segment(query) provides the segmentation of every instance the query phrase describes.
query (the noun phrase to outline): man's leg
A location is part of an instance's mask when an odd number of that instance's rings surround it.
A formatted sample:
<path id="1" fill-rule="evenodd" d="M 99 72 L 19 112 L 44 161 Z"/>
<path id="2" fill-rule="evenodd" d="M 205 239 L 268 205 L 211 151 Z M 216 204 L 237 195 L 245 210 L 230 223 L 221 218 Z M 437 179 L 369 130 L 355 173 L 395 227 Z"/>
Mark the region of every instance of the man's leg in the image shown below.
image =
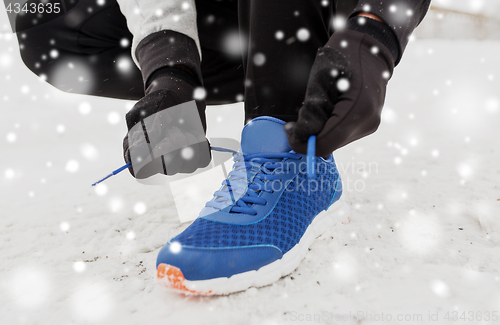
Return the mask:
<path id="1" fill-rule="evenodd" d="M 138 100 L 144 96 L 144 84 L 140 71 L 131 60 L 131 47 L 132 35 L 128 29 L 126 20 L 115 1 L 107 1 L 101 6 L 90 0 L 81 0 L 71 12 L 52 21 L 36 26 L 25 26 L 31 21 L 18 21 L 24 28 L 30 27 L 17 34 L 20 46 L 22 58 L 28 68 L 54 86 L 62 91 L 114 98 Z M 197 23 L 200 29 L 200 41 L 203 58 L 201 68 L 204 85 L 207 91 L 206 103 L 210 105 L 229 103 L 240 101 L 244 92 L 244 75 L 241 57 L 225 53 L 225 36 L 231 36 L 226 33 L 238 30 L 237 1 L 197 1 L 198 16 Z"/>
<path id="2" fill-rule="evenodd" d="M 205 110 L 207 104 L 228 103 L 243 99 L 243 70 L 241 62 L 241 52 L 236 55 L 231 55 L 224 48 L 224 39 L 231 30 L 238 31 L 236 1 L 209 1 L 206 0 L 184 6 L 189 12 L 180 12 L 178 17 L 175 12 L 177 7 L 169 7 L 173 4 L 163 3 L 162 12 L 167 12 L 169 8 L 173 12 L 163 15 L 158 21 L 158 28 L 164 28 L 156 33 L 150 23 L 155 15 L 145 3 L 143 7 L 144 19 L 135 23 L 145 26 L 141 29 L 130 23 L 135 39 L 133 44 L 137 44 L 134 55 L 141 71 L 146 90 L 146 96 L 133 107 L 126 117 L 129 133 L 144 119 L 156 119 L 156 113 L 165 110 L 167 115 L 176 111 L 168 108 L 195 100 L 201 126 L 206 130 Z M 161 148 L 162 152 L 157 152 L 154 160 L 143 167 L 149 173 L 142 173 L 139 178 L 147 177 L 155 173 L 172 175 L 178 172 L 192 172 L 194 167 L 200 168 L 206 166 L 198 161 L 208 164 L 209 159 L 205 159 L 205 152 L 209 158 L 207 141 L 201 141 L 200 130 L 193 128 L 196 116 L 179 119 L 193 122 L 174 125 L 178 119 L 171 117 L 171 122 L 157 123 L 160 125 L 168 123 L 168 127 L 154 129 L 155 138 L 150 133 L 148 142 L 153 148 Z M 146 141 L 145 137 L 131 136 L 124 139 L 124 158 L 127 163 L 134 161 L 130 153 L 142 150 Z M 199 145 L 193 146 L 194 159 L 184 158 L 178 154 L 179 150 L 187 145 L 194 136 Z M 119 1 L 121 7 L 130 22 L 137 18 L 127 5 Z M 141 30 L 145 30 L 149 33 L 144 39 Z M 163 156 L 165 162 L 159 163 L 159 155 Z M 184 23 L 177 25 L 174 18 Z M 207 91 L 200 90 L 203 85 Z M 200 58 L 199 43 L 202 53 Z M 167 151 L 175 153 L 166 155 Z M 131 170 L 136 177 L 139 175 Z M 200 25 L 199 32 L 196 25 Z"/>
<path id="3" fill-rule="evenodd" d="M 278 1 L 256 0 L 239 0 L 239 20 L 241 33 L 248 39 L 248 46 L 244 54 L 244 63 L 246 75 L 245 100 L 245 111 L 247 120 L 264 115 L 276 117 L 285 121 L 295 121 L 304 98 L 308 79 L 318 48 L 323 47 L 330 37 L 330 20 L 334 12 L 334 6 L 333 1 L 305 0 L 286 0 Z"/>
<path id="4" fill-rule="evenodd" d="M 201 0 L 196 1 L 198 33 L 201 47 L 202 55 L 201 69 L 203 77 L 204 86 L 208 95 L 206 99 L 208 105 L 232 103 L 239 101 L 243 101 L 244 89 L 244 70 L 241 53 L 238 48 L 238 4 L 237 0 L 226 0 L 222 1 L 210 0 Z"/>
<path id="5" fill-rule="evenodd" d="M 95 1 L 87 0 L 81 0 L 70 12 L 54 20 L 25 30 L 17 34 L 20 46 L 22 59 L 30 70 L 36 74 L 45 78 L 50 84 L 63 91 L 75 93 L 124 99 L 139 99 L 144 95 L 143 84 L 139 69 L 135 66 L 130 57 L 130 45 L 132 37 L 126 26 L 126 21 L 115 1 L 106 1 L 104 5 L 98 5 Z M 30 24 L 20 20 L 17 24 Z"/>

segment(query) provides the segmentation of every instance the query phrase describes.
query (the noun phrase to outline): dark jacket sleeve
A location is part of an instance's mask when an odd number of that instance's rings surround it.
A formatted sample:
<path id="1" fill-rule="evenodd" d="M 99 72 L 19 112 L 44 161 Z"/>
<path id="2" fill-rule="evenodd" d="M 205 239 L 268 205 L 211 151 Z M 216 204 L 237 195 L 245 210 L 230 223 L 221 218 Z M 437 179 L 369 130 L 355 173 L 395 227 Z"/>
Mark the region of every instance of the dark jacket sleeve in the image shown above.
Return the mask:
<path id="1" fill-rule="evenodd" d="M 350 17 L 352 17 L 362 12 L 369 12 L 381 18 L 394 32 L 399 42 L 399 56 L 395 62 L 398 63 L 408 43 L 410 35 L 423 19 L 427 12 L 430 5 L 430 0 L 360 0 L 354 10 Z"/>

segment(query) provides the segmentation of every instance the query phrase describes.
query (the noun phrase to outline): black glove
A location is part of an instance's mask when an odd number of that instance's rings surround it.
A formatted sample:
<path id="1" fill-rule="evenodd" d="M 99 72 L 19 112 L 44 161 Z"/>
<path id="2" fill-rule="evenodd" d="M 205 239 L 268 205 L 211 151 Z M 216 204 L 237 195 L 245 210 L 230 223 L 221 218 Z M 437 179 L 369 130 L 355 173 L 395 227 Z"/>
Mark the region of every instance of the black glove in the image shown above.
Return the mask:
<path id="1" fill-rule="evenodd" d="M 352 30 L 343 30 L 335 33 L 324 47 L 319 49 L 312 68 L 303 105 L 299 112 L 297 122 L 290 122 L 284 125 L 291 148 L 298 153 L 306 154 L 307 142 L 310 135 L 317 135 L 316 150 L 316 156 L 326 157 L 335 150 L 353 141 L 375 132 L 380 124 L 381 111 L 384 103 L 387 83 L 392 74 L 394 66 L 394 59 L 390 51 L 381 43 L 370 35 Z"/>
<path id="2" fill-rule="evenodd" d="M 148 94 L 138 102 L 126 116 L 126 120 L 129 131 L 123 140 L 124 157 L 125 161 L 133 165 L 128 169 L 134 177 L 141 179 L 157 174 L 173 175 L 177 173 L 190 173 L 209 164 L 211 159 L 210 148 L 208 141 L 205 137 L 206 126 L 205 115 L 205 101 L 193 101 L 194 87 L 180 80 L 176 80 L 175 87 L 169 87 L 176 90 L 157 90 Z"/>
<path id="3" fill-rule="evenodd" d="M 206 128 L 205 112 L 206 104 L 203 96 L 195 96 L 195 90 L 203 92 L 203 87 L 202 75 L 200 67 L 201 63 L 197 46 L 194 40 L 183 34 L 169 30 L 164 30 L 149 35 L 139 43 L 135 52 L 142 73 L 145 89 L 145 97 L 138 102 L 126 116 L 127 127 L 129 131 L 123 142 L 124 156 L 125 162 L 133 164 L 129 170 L 135 178 L 146 178 L 158 173 L 169 175 L 194 172 L 198 168 L 205 167 L 210 163 L 211 157 L 209 143 L 205 136 Z"/>

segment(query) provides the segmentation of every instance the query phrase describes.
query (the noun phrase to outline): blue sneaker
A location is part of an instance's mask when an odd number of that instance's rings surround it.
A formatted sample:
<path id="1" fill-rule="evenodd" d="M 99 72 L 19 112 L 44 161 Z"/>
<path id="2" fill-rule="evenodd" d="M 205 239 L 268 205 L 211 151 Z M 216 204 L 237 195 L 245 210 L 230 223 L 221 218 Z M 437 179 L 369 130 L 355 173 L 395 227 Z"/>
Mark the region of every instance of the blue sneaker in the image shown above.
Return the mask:
<path id="1" fill-rule="evenodd" d="M 267 285 L 294 271 L 303 259 L 314 239 L 337 222 L 348 223 L 348 211 L 345 204 L 340 200 L 343 186 L 332 155 L 327 159 L 313 157 L 315 178 L 307 175 L 307 156 L 296 153 L 290 148 L 283 127 L 285 122 L 271 117 L 258 117 L 246 125 L 242 132 L 241 149 L 234 157 L 234 166 L 228 177 L 194 222 L 180 234 L 169 241 L 160 251 L 157 260 L 157 276 L 166 286 L 186 294 L 226 294 Z"/>

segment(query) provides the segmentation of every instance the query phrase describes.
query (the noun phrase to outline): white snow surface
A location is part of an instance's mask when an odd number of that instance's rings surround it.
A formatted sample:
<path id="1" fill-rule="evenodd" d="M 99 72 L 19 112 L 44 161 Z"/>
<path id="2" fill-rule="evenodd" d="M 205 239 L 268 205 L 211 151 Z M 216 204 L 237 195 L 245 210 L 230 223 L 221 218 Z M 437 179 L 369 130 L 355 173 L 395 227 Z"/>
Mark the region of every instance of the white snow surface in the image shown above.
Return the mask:
<path id="1" fill-rule="evenodd" d="M 337 151 L 335 156 L 344 181 L 346 199 L 352 210 L 351 223 L 331 228 L 313 244 L 306 258 L 294 272 L 269 286 L 221 297 L 186 297 L 166 290 L 156 283 L 155 261 L 158 251 L 167 240 L 184 229 L 188 223 L 180 224 L 169 186 L 147 186 L 136 182 L 126 171 L 109 179 L 99 189 L 91 188 L 90 184 L 123 164 L 121 143 L 126 131 L 124 116 L 132 102 L 62 93 L 39 79 L 22 64 L 13 35 L 2 34 L 0 56 L 0 131 L 0 191 L 0 324 L 265 324 L 310 323 L 341 324 L 444 324 L 446 314 L 467 317 L 457 323 L 493 324 L 492 315 L 500 313 L 500 150 L 500 103 L 500 41 L 412 41 L 389 84 L 382 124 L 376 133 Z M 210 133 L 216 136 L 238 137 L 243 121 L 241 104 L 208 108 Z"/>

